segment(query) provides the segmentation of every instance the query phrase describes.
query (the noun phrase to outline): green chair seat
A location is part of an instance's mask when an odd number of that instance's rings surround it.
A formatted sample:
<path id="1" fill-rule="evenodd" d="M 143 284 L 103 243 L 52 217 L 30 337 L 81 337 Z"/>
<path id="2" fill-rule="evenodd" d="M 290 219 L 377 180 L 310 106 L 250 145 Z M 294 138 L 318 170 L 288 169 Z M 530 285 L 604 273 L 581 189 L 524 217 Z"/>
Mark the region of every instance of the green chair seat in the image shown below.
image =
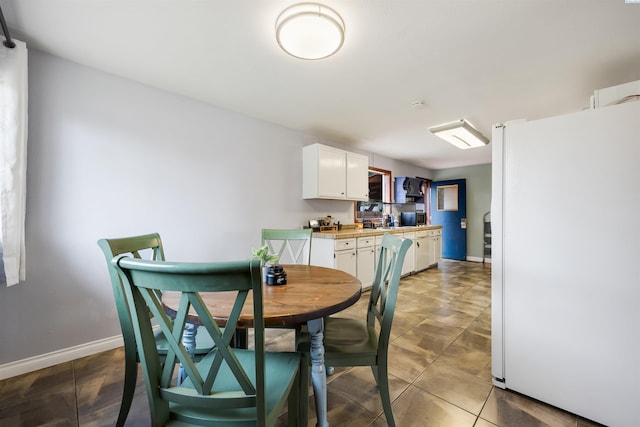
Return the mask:
<path id="1" fill-rule="evenodd" d="M 267 419 L 277 419 L 284 404 L 292 383 L 294 382 L 300 360 L 300 355 L 296 353 L 277 353 L 266 352 L 265 357 L 265 369 L 266 373 L 265 390 Z M 172 403 L 169 409 L 175 419 L 193 424 L 206 423 L 206 425 L 215 425 L 226 426 L 230 423 L 247 422 L 255 426 L 255 408 L 233 408 L 223 401 L 219 402 L 213 401 L 206 407 L 196 408 L 190 406 Z M 237 389 L 237 383 L 227 364 L 223 365 L 215 380 L 213 387 L 218 394 L 225 391 L 232 392 Z M 234 353 L 242 366 L 246 368 L 252 382 L 255 383 L 255 359 L 253 351 L 237 349 Z M 214 357 L 213 353 L 202 359 L 198 365 L 198 370 L 204 375 L 210 367 Z M 188 377 L 181 386 L 185 388 L 193 388 L 191 381 Z"/>

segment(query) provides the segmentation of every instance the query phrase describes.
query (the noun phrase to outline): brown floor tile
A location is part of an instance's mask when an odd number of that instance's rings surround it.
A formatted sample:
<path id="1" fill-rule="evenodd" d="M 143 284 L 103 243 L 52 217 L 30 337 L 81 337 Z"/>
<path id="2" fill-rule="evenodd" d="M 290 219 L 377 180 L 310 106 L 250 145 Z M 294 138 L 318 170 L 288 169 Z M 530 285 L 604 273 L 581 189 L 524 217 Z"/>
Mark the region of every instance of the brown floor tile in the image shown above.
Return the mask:
<path id="1" fill-rule="evenodd" d="M 73 426 L 77 425 L 76 401 L 72 363 L 65 363 L 48 368 L 8 379 L 0 382 L 0 427 L 29 426 Z"/>
<path id="2" fill-rule="evenodd" d="M 415 381 L 414 385 L 439 397 L 463 409 L 478 416 L 483 407 L 492 388 L 492 384 L 488 381 L 484 381 L 468 373 L 456 370 L 437 360 Z"/>
<path id="3" fill-rule="evenodd" d="M 480 415 L 481 418 L 499 426 L 504 427 L 518 426 L 521 427 L 543 427 L 547 426 L 562 427 L 576 426 L 577 422 L 577 417 L 558 409 L 512 392 L 494 387 Z"/>
<path id="4" fill-rule="evenodd" d="M 423 390 L 414 386 L 410 386 L 392 405 L 396 425 L 406 427 L 421 427 L 428 426 L 451 427 L 472 427 L 476 420 L 476 416 L 463 410 L 458 407 Z"/>
<path id="5" fill-rule="evenodd" d="M 350 399 L 346 399 L 339 394 L 335 393 L 329 388 L 327 393 L 328 411 L 327 416 L 329 424 L 333 426 L 364 427 L 369 426 L 378 415 L 369 411 L 362 406 Z M 317 421 L 315 411 L 315 405 L 313 401 L 313 396 L 310 397 L 308 427 L 315 427 Z"/>
<path id="6" fill-rule="evenodd" d="M 55 389 L 62 393 L 74 393 L 73 364 L 70 362 L 53 366 L 49 368 L 36 371 L 4 380 L 0 384 L 0 410 L 4 410 L 8 408 L 22 403 L 26 400 L 32 400 L 40 394 L 50 395 L 50 390 Z M 74 403 L 74 413 L 75 411 L 75 401 Z"/>
<path id="7" fill-rule="evenodd" d="M 348 370 L 330 382 L 332 392 L 343 396 L 344 398 L 352 400 L 374 414 L 381 414 L 383 410 L 380 394 L 371 370 L 369 367 L 356 367 Z M 403 392 L 407 389 L 409 383 L 392 375 L 389 375 L 390 398 L 392 402 Z"/>
<path id="8" fill-rule="evenodd" d="M 491 423 L 490 422 L 480 418 L 476 421 L 474 427 L 497 427 L 495 424 Z"/>
<path id="9" fill-rule="evenodd" d="M 491 370 L 491 340 L 487 337 L 473 332 L 465 331 L 441 354 L 438 360 L 457 370 L 463 371 L 487 381 L 492 381 Z"/>

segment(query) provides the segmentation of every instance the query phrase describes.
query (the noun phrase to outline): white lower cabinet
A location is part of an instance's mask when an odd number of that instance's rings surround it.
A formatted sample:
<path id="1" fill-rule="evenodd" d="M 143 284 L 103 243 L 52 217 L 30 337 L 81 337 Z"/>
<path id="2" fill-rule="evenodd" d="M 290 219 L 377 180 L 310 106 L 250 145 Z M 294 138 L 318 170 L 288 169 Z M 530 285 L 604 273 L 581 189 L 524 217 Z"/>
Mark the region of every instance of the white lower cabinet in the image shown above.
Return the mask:
<path id="1" fill-rule="evenodd" d="M 416 232 L 416 253 L 415 257 L 416 261 L 416 271 L 420 271 L 435 265 L 441 261 L 441 230 L 428 230 Z"/>
<path id="2" fill-rule="evenodd" d="M 363 290 L 371 287 L 373 281 L 375 265 L 375 257 L 376 253 L 375 248 L 375 239 L 372 235 L 371 237 L 361 237 L 357 238 L 357 278 L 361 281 Z"/>
<path id="3" fill-rule="evenodd" d="M 339 269 L 357 277 L 361 282 L 364 289 L 369 289 L 373 281 L 381 246 L 383 235 L 363 236 L 355 238 L 326 238 L 314 237 L 311 246 L 311 264 L 315 265 Z M 395 235 L 410 239 L 413 241 L 406 254 L 401 274 L 404 276 L 430 267 L 438 263 L 441 259 L 441 230 L 423 230 L 415 232 L 395 233 Z"/>
<path id="4" fill-rule="evenodd" d="M 406 253 L 401 275 L 405 275 L 410 274 L 416 271 L 415 259 L 416 241 L 415 243 L 416 237 L 416 232 L 408 232 L 402 234 L 404 238 L 411 239 L 413 243 L 409 248 Z"/>
<path id="5" fill-rule="evenodd" d="M 441 230 L 439 229 L 437 230 L 431 230 L 429 233 L 428 242 L 430 253 L 429 252 L 430 257 L 429 258 L 430 266 L 439 263 L 442 259 L 442 251 Z"/>
<path id="6" fill-rule="evenodd" d="M 357 277 L 357 247 L 355 238 L 337 239 L 313 238 L 311 249 L 311 264 L 314 265 L 338 269 Z"/>
<path id="7" fill-rule="evenodd" d="M 377 263 L 380 255 L 381 249 L 381 244 L 383 236 L 379 235 L 380 236 L 375 236 L 375 242 L 374 240 L 375 248 L 375 253 L 374 268 L 374 272 L 377 267 Z"/>
<path id="8" fill-rule="evenodd" d="M 431 264 L 431 259 L 432 257 L 430 247 L 429 235 L 429 231 L 422 231 L 416 232 L 416 239 L 414 243 L 415 247 L 415 267 L 416 271 L 420 271 L 428 268 Z"/>
<path id="9" fill-rule="evenodd" d="M 335 251 L 335 264 L 334 268 L 344 271 L 354 276 L 357 276 L 357 258 L 356 249 L 351 250 Z"/>

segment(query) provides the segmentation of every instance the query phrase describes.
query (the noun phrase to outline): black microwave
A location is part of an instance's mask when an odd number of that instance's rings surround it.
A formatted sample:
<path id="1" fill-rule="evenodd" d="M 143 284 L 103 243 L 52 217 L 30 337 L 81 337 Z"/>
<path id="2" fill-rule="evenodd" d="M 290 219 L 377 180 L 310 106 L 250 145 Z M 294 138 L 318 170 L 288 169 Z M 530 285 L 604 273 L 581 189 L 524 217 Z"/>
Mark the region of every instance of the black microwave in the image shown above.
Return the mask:
<path id="1" fill-rule="evenodd" d="M 401 212 L 400 221 L 400 225 L 403 226 L 416 226 L 416 212 Z"/>
<path id="2" fill-rule="evenodd" d="M 426 213 L 424 212 L 416 212 L 416 225 L 426 225 Z"/>

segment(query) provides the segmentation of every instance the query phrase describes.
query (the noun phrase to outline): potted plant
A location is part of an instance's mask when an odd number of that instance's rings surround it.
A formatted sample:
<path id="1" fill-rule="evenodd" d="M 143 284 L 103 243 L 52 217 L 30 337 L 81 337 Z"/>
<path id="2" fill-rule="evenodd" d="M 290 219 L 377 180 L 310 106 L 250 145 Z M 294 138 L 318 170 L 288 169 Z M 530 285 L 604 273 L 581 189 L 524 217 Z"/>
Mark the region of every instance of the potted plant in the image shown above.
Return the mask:
<path id="1" fill-rule="evenodd" d="M 279 261 L 279 255 L 275 254 L 269 254 L 268 246 L 267 245 L 257 248 L 252 248 L 252 255 L 256 258 L 261 259 L 262 273 L 262 279 L 263 283 L 266 282 L 267 269 L 270 265 L 275 264 Z"/>

